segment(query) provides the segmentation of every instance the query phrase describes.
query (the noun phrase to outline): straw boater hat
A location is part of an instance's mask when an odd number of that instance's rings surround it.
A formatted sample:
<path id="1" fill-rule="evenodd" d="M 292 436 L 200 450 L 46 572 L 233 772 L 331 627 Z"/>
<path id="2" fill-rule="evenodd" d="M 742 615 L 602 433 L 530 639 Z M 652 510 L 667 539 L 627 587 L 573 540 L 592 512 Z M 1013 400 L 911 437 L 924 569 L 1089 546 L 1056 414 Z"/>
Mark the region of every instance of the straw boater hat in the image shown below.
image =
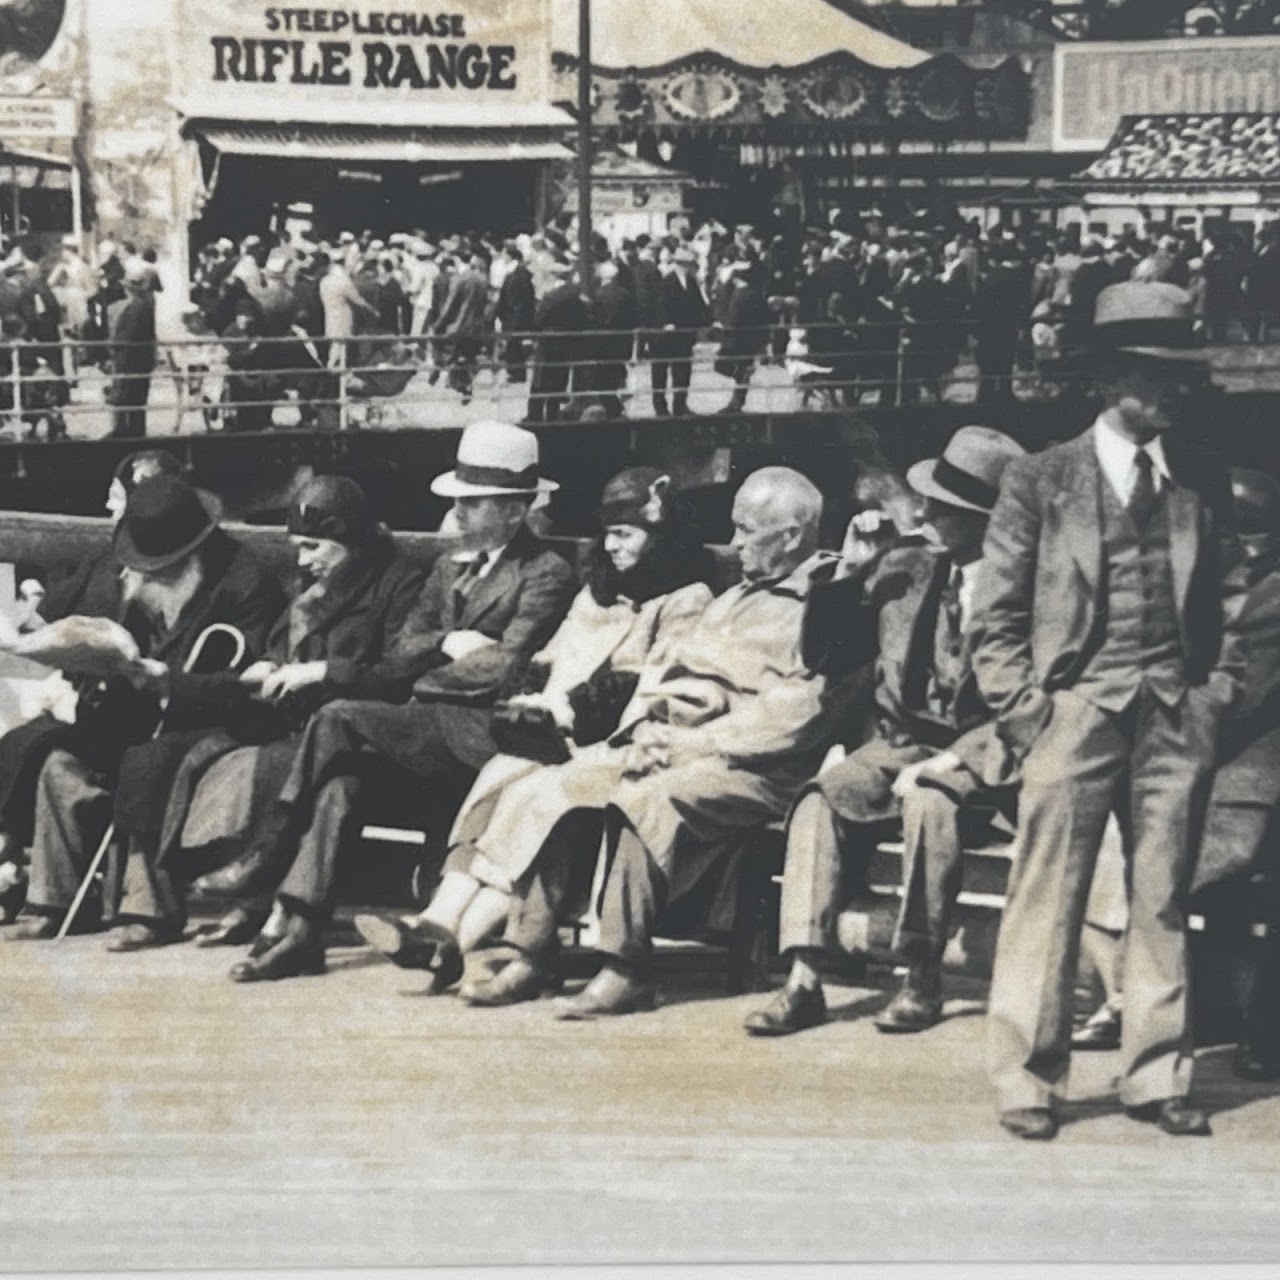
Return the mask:
<path id="1" fill-rule="evenodd" d="M 1003 472 L 1011 460 L 1024 455 L 1025 451 L 1011 438 L 993 429 L 980 426 L 963 426 L 956 431 L 945 448 L 941 457 L 922 460 L 908 469 L 907 480 L 911 488 L 926 498 L 954 507 L 989 514 L 995 505 Z"/>
<path id="2" fill-rule="evenodd" d="M 1161 360 L 1204 364 L 1209 357 L 1194 334 L 1191 296 L 1183 289 L 1168 283 L 1127 281 L 1108 286 L 1099 293 L 1096 304 L 1093 336 L 1095 347 L 1101 351 L 1123 352 Z"/>
<path id="3" fill-rule="evenodd" d="M 459 441 L 455 469 L 435 478 L 429 487 L 433 493 L 446 498 L 548 494 L 560 487 L 554 482 L 539 476 L 538 439 L 533 433 L 514 425 L 493 421 L 482 421 L 466 426 Z"/>

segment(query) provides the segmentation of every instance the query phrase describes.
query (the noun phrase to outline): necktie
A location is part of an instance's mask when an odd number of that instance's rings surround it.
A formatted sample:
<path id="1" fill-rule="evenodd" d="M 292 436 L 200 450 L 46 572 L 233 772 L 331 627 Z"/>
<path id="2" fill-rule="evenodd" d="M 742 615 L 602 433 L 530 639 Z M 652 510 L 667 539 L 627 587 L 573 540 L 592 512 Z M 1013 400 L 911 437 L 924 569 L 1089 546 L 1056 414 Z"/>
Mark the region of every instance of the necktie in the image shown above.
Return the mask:
<path id="1" fill-rule="evenodd" d="M 1138 529 L 1144 529 L 1157 502 L 1151 455 L 1144 449 L 1140 449 L 1135 456 L 1136 477 L 1129 498 L 1128 509 Z"/>
<path id="2" fill-rule="evenodd" d="M 461 615 L 466 600 L 487 562 L 489 553 L 482 551 L 464 565 L 456 578 L 453 591 L 455 615 Z"/>

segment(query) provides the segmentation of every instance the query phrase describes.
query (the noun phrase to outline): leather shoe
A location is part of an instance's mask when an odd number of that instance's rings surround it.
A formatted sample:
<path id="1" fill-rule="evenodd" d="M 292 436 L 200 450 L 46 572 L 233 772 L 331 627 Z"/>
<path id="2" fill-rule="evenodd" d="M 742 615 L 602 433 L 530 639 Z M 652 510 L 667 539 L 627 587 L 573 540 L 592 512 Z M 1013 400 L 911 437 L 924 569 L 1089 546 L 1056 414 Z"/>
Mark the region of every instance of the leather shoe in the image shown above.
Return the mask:
<path id="1" fill-rule="evenodd" d="M 555 1015 L 559 1020 L 574 1021 L 588 1021 L 600 1017 L 618 1016 L 655 1009 L 656 993 L 653 983 L 644 982 L 612 966 L 606 966 L 575 996 L 556 1000 L 554 1004 Z"/>
<path id="2" fill-rule="evenodd" d="M 293 920 L 285 933 L 266 949 L 233 966 L 229 974 L 232 981 L 239 983 L 249 983 L 323 974 L 326 969 L 324 947 L 311 926 L 299 920 Z M 270 937 L 261 934 L 260 939 Z"/>
<path id="3" fill-rule="evenodd" d="M 752 1036 L 774 1037 L 787 1035 L 824 1024 L 827 1020 L 827 1011 L 823 989 L 820 985 L 785 986 L 766 1007 L 749 1015 L 744 1023 L 744 1029 Z"/>
<path id="4" fill-rule="evenodd" d="M 500 1007 L 538 999 L 548 992 L 558 989 L 560 982 L 558 975 L 550 969 L 536 965 L 523 957 L 518 957 L 509 963 L 493 977 L 484 981 L 466 983 L 458 991 L 459 998 L 469 1005 L 476 1007 Z"/>
<path id="5" fill-rule="evenodd" d="M 250 850 L 222 867 L 198 878 L 192 883 L 191 892 L 198 897 L 239 897 L 256 888 L 266 869 L 268 860 L 265 855 L 256 850 Z"/>
<path id="6" fill-rule="evenodd" d="M 11 924 L 17 920 L 26 901 L 28 881 L 25 875 L 20 872 L 16 872 L 9 877 L 8 881 L 0 892 L 0 925 Z"/>
<path id="7" fill-rule="evenodd" d="M 203 948 L 209 948 L 223 946 L 242 945 L 253 942 L 263 921 L 261 913 L 253 913 L 241 907 L 235 907 L 210 928 L 203 929 L 195 938 L 195 946 Z"/>
<path id="8" fill-rule="evenodd" d="M 58 930 L 59 922 L 56 918 L 49 916 L 35 915 L 21 918 L 11 927 L 6 929 L 3 935 L 4 941 L 50 940 L 54 938 Z"/>
<path id="9" fill-rule="evenodd" d="M 181 930 L 176 930 L 171 927 L 154 925 L 141 922 L 132 922 L 113 929 L 106 942 L 106 950 L 113 953 L 125 953 L 172 944 L 181 940 L 182 935 Z"/>
<path id="10" fill-rule="evenodd" d="M 1132 1119 L 1146 1123 L 1154 1123 L 1164 1132 L 1172 1136 L 1209 1136 L 1212 1132 L 1207 1115 L 1203 1109 L 1193 1106 L 1184 1098 L 1170 1098 L 1125 1108 L 1126 1114 Z"/>
<path id="11" fill-rule="evenodd" d="M 1071 1041 L 1071 1048 L 1080 1051 L 1114 1051 L 1120 1049 L 1122 1024 L 1121 1015 L 1105 1007 L 1089 1018 L 1073 1035 Z"/>
<path id="12" fill-rule="evenodd" d="M 938 1024 L 942 1019 L 942 1002 L 940 994 L 933 994 L 926 984 L 908 977 L 890 1002 L 873 1020 L 878 1031 L 888 1034 L 905 1034 L 922 1032 Z"/>
<path id="13" fill-rule="evenodd" d="M 1008 1110 L 1000 1114 L 1000 1124 L 1007 1131 L 1015 1136 L 1026 1140 L 1039 1141 L 1048 1141 L 1056 1137 L 1059 1128 L 1057 1119 L 1049 1107 L 1031 1107 Z"/>
<path id="14" fill-rule="evenodd" d="M 1280 1054 L 1262 1052 L 1246 1042 L 1239 1045 L 1232 1056 L 1232 1070 L 1237 1077 L 1253 1082 L 1269 1082 L 1280 1079 Z"/>

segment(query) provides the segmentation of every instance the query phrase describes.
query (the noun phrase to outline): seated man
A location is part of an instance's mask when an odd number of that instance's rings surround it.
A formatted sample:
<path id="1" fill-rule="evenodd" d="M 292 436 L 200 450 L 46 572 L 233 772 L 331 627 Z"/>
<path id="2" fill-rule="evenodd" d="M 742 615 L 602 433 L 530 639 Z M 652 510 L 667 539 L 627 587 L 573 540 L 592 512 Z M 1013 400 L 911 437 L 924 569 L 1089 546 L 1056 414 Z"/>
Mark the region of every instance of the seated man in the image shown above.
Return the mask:
<path id="1" fill-rule="evenodd" d="M 801 659 L 802 623 L 810 587 L 817 578 L 834 574 L 838 559 L 816 549 L 822 497 L 808 480 L 788 468 L 767 467 L 748 476 L 734 502 L 735 545 L 744 579 L 707 605 L 700 617 L 660 660 L 642 666 L 636 693 L 610 740 L 610 751 L 592 756 L 590 767 L 612 770 L 612 801 L 604 813 L 610 866 L 601 902 L 600 945 L 606 964 L 584 991 L 557 1007 L 559 1016 L 571 1019 L 626 1013 L 653 1006 L 654 991 L 649 970 L 652 931 L 663 909 L 698 884 L 740 834 L 781 816 L 825 749 L 822 720 L 824 683 Z M 558 921 L 581 845 L 552 833 L 534 861 L 530 882 L 509 917 L 506 939 L 521 953 L 490 982 L 464 986 L 462 997 L 475 1004 L 503 1004 L 537 998 L 550 984 Z"/>
<path id="2" fill-rule="evenodd" d="M 103 700 L 99 683 L 79 677 L 75 682 L 78 697 L 73 724 L 54 716 L 52 708 L 66 682 L 52 680 L 47 684 L 46 710 L 0 737 L 0 924 L 12 923 L 26 898 L 25 852 L 32 839 L 37 778 L 50 752 L 57 746 L 74 748 L 75 744 L 111 723 L 122 740 L 130 738 L 130 728 L 114 708 Z M 115 617 L 120 611 L 120 567 L 110 546 L 84 559 L 74 569 L 51 580 L 37 616 L 30 622 L 55 622 L 73 615 Z M 161 474 L 179 476 L 182 467 L 175 455 L 162 450 L 144 450 L 128 454 L 115 469 L 104 504 L 114 526 L 119 523 L 129 495 L 142 480 Z"/>
<path id="3" fill-rule="evenodd" d="M 196 882 L 198 891 L 235 896 L 255 892 L 287 866 L 273 912 L 246 961 L 231 969 L 233 981 L 275 980 L 323 970 L 321 930 L 329 913 L 341 850 L 359 833 L 357 810 L 362 787 L 371 776 L 400 776 L 407 787 L 461 796 L 480 768 L 497 752 L 487 727 L 496 697 L 548 639 L 567 610 L 574 588 L 570 565 L 524 526 L 534 497 L 557 487 L 538 475 L 538 439 L 530 432 L 503 423 L 476 423 L 463 431 L 455 470 L 435 479 L 431 491 L 454 500 L 463 549 L 440 557 L 390 654 L 354 683 L 353 698 L 330 702 L 307 723 L 271 820 L 242 858 Z"/>
<path id="4" fill-rule="evenodd" d="M 827 1016 L 817 965 L 834 944 L 833 929 L 841 904 L 842 854 L 864 858 L 878 831 L 901 816 L 904 837 L 903 892 L 893 947 L 910 968 L 902 988 L 876 1021 L 881 1031 L 918 1032 L 941 1020 L 941 962 L 962 870 L 961 812 L 968 801 L 991 794 L 983 780 L 998 774 L 990 716 L 974 684 L 964 637 L 987 522 L 1005 465 L 1023 452 L 1013 440 L 986 427 L 962 427 L 939 458 L 919 462 L 908 473 L 910 486 L 927 499 L 925 515 L 944 547 L 900 546 L 875 561 L 862 591 L 867 607 L 877 612 L 880 648 L 877 662 L 876 735 L 845 760 L 820 774 L 796 805 L 789 822 L 781 911 L 780 948 L 793 959 L 788 981 L 775 1000 L 745 1021 L 749 1034 L 777 1037 L 821 1024 Z"/>
<path id="5" fill-rule="evenodd" d="M 284 603 L 280 587 L 255 555 L 224 532 L 198 492 L 172 475 L 157 475 L 140 483 L 130 496 L 113 538 L 114 555 L 123 567 L 121 623 L 131 633 L 142 656 L 129 681 L 119 675 L 108 682 L 102 701 L 112 707 L 111 719 L 62 744 L 49 755 L 38 777 L 28 914 L 8 935 L 11 940 L 52 938 L 70 906 L 104 832 L 121 773 L 132 773 L 131 760 L 163 750 L 173 735 L 209 725 L 207 699 L 211 682 L 221 684 L 223 677 L 183 670 L 206 628 L 216 623 L 233 627 L 243 635 L 246 660 L 261 653 L 267 630 Z M 109 887 L 104 896 L 108 912 L 114 906 L 115 890 Z M 149 738 L 162 715 L 166 733 Z M 122 722 L 132 727 L 128 737 L 120 735 Z"/>

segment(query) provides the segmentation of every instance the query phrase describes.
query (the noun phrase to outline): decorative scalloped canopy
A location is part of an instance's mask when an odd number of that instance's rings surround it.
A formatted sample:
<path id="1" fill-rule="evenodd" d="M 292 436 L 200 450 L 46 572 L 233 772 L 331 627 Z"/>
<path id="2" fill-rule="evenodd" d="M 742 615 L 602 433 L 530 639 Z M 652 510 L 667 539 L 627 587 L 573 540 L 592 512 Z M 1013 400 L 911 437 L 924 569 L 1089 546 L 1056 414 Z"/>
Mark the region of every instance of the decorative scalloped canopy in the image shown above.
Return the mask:
<path id="1" fill-rule="evenodd" d="M 931 56 L 839 11 L 825 0 L 778 0 L 768 7 L 756 7 L 737 0 L 595 0 L 592 6 L 592 64 L 599 68 L 660 67 L 701 52 L 712 52 L 744 68 L 798 67 L 835 53 L 845 53 L 870 66 L 886 70 L 913 69 Z M 554 52 L 576 58 L 577 44 L 578 0 L 552 0 Z"/>

